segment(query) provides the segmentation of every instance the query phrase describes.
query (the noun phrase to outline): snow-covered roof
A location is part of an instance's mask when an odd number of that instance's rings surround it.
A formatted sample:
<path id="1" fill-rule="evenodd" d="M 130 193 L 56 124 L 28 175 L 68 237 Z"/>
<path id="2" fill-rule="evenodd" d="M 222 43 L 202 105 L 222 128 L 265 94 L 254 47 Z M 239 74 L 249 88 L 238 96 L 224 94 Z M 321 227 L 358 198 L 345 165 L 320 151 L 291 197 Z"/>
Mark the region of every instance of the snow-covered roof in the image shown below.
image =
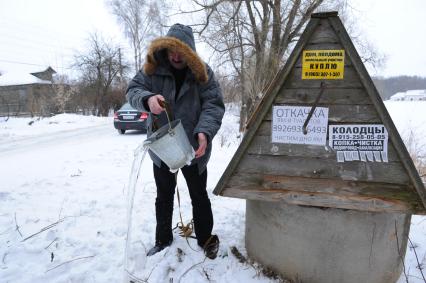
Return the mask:
<path id="1" fill-rule="evenodd" d="M 392 95 L 390 99 L 404 98 L 406 96 L 405 92 L 399 92 L 397 93 L 393 95 Z"/>
<path id="2" fill-rule="evenodd" d="M 426 95 L 426 90 L 408 90 L 407 92 L 406 90 L 406 95 L 409 96 L 422 96 Z"/>
<path id="3" fill-rule="evenodd" d="M 391 96 L 391 99 L 404 98 L 404 97 L 413 96 L 426 96 L 426 90 L 408 90 L 404 92 L 399 92 Z"/>
<path id="4" fill-rule="evenodd" d="M 53 82 L 46 80 L 42 80 L 28 73 L 21 73 L 9 72 L 0 76 L 0 86 L 22 85 L 31 84 L 50 84 Z"/>

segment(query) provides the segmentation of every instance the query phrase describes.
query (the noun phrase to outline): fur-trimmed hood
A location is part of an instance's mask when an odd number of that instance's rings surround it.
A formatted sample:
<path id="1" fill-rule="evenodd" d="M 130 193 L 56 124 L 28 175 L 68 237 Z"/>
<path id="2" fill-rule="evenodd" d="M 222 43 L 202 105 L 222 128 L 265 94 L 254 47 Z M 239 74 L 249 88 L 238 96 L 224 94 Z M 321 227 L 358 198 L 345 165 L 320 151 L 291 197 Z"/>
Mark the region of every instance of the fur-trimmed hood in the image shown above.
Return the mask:
<path id="1" fill-rule="evenodd" d="M 208 83 L 208 78 L 207 69 L 206 65 L 192 48 L 187 44 L 181 40 L 176 38 L 172 36 L 164 36 L 156 39 L 152 41 L 149 47 L 147 52 L 146 61 L 144 65 L 144 72 L 148 75 L 153 75 L 157 68 L 160 63 L 155 54 L 159 54 L 159 51 L 166 49 L 174 51 L 178 51 L 183 56 L 186 61 L 188 66 L 191 70 L 197 80 L 202 83 Z"/>

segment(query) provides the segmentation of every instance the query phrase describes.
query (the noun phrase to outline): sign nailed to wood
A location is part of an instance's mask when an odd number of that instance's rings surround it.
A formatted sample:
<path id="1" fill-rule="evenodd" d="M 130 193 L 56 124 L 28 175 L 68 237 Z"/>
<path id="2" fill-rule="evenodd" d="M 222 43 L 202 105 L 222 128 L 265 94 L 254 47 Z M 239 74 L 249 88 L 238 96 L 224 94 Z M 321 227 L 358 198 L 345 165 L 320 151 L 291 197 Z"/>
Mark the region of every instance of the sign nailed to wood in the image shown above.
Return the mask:
<path id="1" fill-rule="evenodd" d="M 329 146 L 333 149 L 337 151 L 337 162 L 352 161 L 365 161 L 388 162 L 388 133 L 384 125 L 329 125 Z"/>
<path id="2" fill-rule="evenodd" d="M 302 79 L 344 79 L 344 64 L 345 50 L 304 50 L 302 58 Z"/>
<path id="3" fill-rule="evenodd" d="M 294 106 L 274 106 L 273 109 L 272 136 L 272 143 L 304 144 L 321 145 L 326 145 L 326 141 L 328 118 L 328 108 L 322 107 L 316 108 L 307 126 L 307 134 L 305 135 L 302 128 L 312 107 Z"/>

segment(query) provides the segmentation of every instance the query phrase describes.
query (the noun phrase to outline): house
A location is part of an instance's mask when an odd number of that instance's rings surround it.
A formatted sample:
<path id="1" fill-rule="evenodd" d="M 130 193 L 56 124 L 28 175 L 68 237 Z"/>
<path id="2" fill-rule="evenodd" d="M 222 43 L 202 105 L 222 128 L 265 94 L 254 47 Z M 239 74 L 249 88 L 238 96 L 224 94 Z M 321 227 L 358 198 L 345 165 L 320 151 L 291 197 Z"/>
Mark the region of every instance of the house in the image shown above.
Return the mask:
<path id="1" fill-rule="evenodd" d="M 29 73 L 6 73 L 0 76 L 0 115 L 37 115 L 49 113 L 48 101 L 51 99 L 54 93 L 53 84 L 54 86 L 53 76 L 56 72 L 53 68 L 47 67 L 44 71 L 40 71 Z"/>
<path id="2" fill-rule="evenodd" d="M 390 97 L 390 100 L 395 101 L 426 101 L 426 90 L 408 90 L 405 92 L 399 92 L 395 94 Z"/>

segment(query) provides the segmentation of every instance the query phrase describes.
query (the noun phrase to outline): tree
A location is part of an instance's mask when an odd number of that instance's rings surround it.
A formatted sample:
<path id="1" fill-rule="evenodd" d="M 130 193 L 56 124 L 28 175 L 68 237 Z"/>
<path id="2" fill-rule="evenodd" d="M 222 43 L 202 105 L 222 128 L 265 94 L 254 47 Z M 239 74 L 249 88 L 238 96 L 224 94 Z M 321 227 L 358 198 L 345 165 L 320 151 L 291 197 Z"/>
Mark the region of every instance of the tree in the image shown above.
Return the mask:
<path id="1" fill-rule="evenodd" d="M 75 113 L 75 107 L 71 104 L 73 96 L 75 96 L 77 92 L 77 88 L 72 84 L 69 78 L 65 75 L 59 75 L 54 79 L 54 83 L 51 85 L 54 96 L 52 100 L 53 108 L 55 113 L 64 113 L 68 110 L 74 110 Z"/>
<path id="2" fill-rule="evenodd" d="M 334 1 L 328 0 L 295 0 L 291 1 L 273 0 L 246 0 L 242 1 L 228 0 L 192 0 L 198 8 L 183 13 L 204 12 L 203 22 L 196 25 L 198 34 L 215 52 L 218 56 L 218 65 L 223 66 L 231 70 L 240 89 L 241 97 L 240 130 L 243 130 L 247 118 L 252 109 L 255 102 L 262 94 L 262 90 L 268 85 L 285 62 L 291 48 L 300 36 L 312 13 L 320 8 L 337 9 L 344 7 L 345 0 Z"/>
<path id="3" fill-rule="evenodd" d="M 128 68 L 121 62 L 120 49 L 119 47 L 107 42 L 95 33 L 90 35 L 89 40 L 89 50 L 85 53 L 80 54 L 75 57 L 74 67 L 80 70 L 81 75 L 80 79 L 81 83 L 80 88 L 85 90 L 86 94 L 92 96 L 92 114 L 99 116 L 107 116 L 109 111 L 112 106 L 109 99 L 112 94 L 115 87 L 120 88 L 120 80 L 119 73 Z"/>
<path id="4" fill-rule="evenodd" d="M 166 9 L 164 0 L 110 0 L 108 5 L 112 8 L 112 13 L 116 16 L 118 21 L 124 28 L 126 36 L 129 40 L 133 49 L 135 74 L 142 68 L 142 56 L 145 45 L 155 37 L 163 35 L 163 26 L 165 23 L 165 14 Z"/>

